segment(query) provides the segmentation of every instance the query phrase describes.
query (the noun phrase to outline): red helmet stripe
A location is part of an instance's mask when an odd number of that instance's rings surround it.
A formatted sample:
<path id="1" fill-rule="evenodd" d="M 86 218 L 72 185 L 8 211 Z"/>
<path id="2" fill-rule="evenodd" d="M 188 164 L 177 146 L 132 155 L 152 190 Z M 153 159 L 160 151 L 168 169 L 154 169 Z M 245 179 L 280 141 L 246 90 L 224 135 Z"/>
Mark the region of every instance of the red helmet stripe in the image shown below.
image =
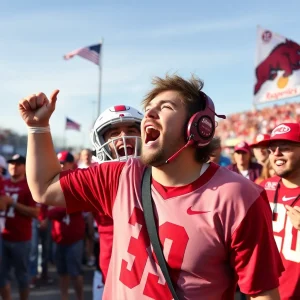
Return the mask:
<path id="1" fill-rule="evenodd" d="M 116 105 L 118 106 L 114 106 L 114 108 L 115 112 L 126 111 L 127 110 L 125 105 Z"/>

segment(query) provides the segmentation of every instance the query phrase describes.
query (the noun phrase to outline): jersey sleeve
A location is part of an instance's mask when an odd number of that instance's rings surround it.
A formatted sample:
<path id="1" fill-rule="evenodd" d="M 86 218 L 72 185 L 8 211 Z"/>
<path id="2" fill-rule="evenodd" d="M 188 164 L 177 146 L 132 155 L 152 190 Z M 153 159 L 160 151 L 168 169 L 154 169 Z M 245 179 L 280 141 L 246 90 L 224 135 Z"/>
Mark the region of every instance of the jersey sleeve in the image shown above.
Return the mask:
<path id="1" fill-rule="evenodd" d="M 78 169 L 74 171 L 66 171 L 61 173 L 60 178 L 60 183 L 65 197 L 67 212 L 68 214 L 80 211 L 100 211 L 112 217 L 112 208 L 117 193 L 119 178 L 126 162 L 108 162 L 84 169 Z"/>
<path id="2" fill-rule="evenodd" d="M 262 193 L 249 209 L 245 217 L 232 236 L 231 245 L 231 264 L 236 273 L 240 290 L 247 295 L 253 295 L 279 287 L 279 278 L 284 269 L 273 235 L 272 224 L 272 213 L 264 190 Z"/>

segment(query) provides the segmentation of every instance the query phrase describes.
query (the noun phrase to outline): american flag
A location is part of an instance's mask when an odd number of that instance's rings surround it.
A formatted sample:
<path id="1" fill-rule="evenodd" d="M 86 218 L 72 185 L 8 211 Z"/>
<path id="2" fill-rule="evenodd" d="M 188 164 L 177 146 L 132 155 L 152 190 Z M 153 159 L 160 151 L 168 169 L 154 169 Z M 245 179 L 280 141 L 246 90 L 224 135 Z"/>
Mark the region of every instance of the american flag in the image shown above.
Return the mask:
<path id="1" fill-rule="evenodd" d="M 74 121 L 68 118 L 66 118 L 66 124 L 65 129 L 71 129 L 75 130 L 80 131 L 80 129 L 81 125 Z"/>
<path id="2" fill-rule="evenodd" d="M 72 58 L 76 55 L 80 56 L 98 65 L 99 65 L 100 59 L 100 53 L 102 44 L 100 43 L 95 45 L 94 45 L 83 48 L 77 49 L 70 52 L 65 55 L 64 54 L 64 59 L 67 60 Z"/>

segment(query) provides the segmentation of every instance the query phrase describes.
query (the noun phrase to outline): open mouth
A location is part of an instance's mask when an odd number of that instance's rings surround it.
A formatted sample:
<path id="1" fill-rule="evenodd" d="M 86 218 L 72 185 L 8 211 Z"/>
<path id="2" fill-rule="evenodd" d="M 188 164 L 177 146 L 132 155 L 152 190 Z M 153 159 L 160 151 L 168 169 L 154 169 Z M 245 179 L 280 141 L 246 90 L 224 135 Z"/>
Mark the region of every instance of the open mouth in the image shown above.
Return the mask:
<path id="1" fill-rule="evenodd" d="M 158 138 L 160 135 L 160 131 L 151 126 L 147 126 L 149 127 L 146 127 L 145 132 L 146 130 L 146 134 L 145 143 L 147 144 L 153 142 L 158 139 Z"/>
<path id="2" fill-rule="evenodd" d="M 279 167 L 283 166 L 286 162 L 285 160 L 276 160 L 275 163 L 276 166 Z"/>
<path id="3" fill-rule="evenodd" d="M 117 150 L 118 155 L 120 156 L 124 156 L 128 155 L 129 156 L 134 154 L 134 149 L 131 145 L 127 145 L 125 148 L 123 144 L 122 146 L 120 146 Z"/>

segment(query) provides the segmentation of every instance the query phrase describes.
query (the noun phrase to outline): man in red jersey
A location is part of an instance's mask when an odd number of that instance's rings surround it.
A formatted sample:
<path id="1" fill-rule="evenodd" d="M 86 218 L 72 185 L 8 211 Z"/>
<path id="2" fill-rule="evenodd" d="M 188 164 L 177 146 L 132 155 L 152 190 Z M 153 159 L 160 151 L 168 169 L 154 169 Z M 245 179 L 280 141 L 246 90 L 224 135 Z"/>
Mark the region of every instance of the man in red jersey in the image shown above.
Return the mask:
<path id="1" fill-rule="evenodd" d="M 5 194 L 3 182 L 1 177 L 0 179 L 0 211 L 6 210 L 7 204 L 5 200 L 6 199 Z M 1 215 L 0 217 L 1 219 Z M 1 240 L 1 236 L 0 238 Z"/>
<path id="2" fill-rule="evenodd" d="M 5 215 L 5 225 L 2 231 L 2 260 L 0 263 L 0 293 L 3 299 L 11 299 L 11 294 L 9 282 L 9 274 L 12 267 L 14 268 L 15 273 L 19 288 L 20 299 L 28 299 L 29 295 L 29 281 L 28 258 L 30 250 L 32 230 L 32 218 L 37 218 L 39 213 L 39 209 L 33 199 L 28 186 L 25 174 L 25 157 L 17 154 L 8 160 L 8 171 L 10 175 L 10 179 L 3 181 L 5 193 L 9 196 L 7 203 L 8 205 Z"/>
<path id="3" fill-rule="evenodd" d="M 5 211 L 7 207 L 7 196 L 5 196 L 5 193 L 2 178 L 0 178 L 0 232 L 2 231 L 3 223 L 4 225 L 3 221 L 4 215 L 3 211 Z M 2 237 L 0 233 L 0 261 L 1 263 L 2 255 Z"/>
<path id="4" fill-rule="evenodd" d="M 280 279 L 279 291 L 282 300 L 295 299 L 300 299 L 300 123 L 284 123 L 279 125 L 273 130 L 269 142 L 264 143 L 269 150 L 269 158 L 273 168 L 277 176 L 268 179 L 261 183 L 266 190 L 273 214 L 273 227 L 274 235 L 285 269 Z"/>
<path id="5" fill-rule="evenodd" d="M 215 129 L 215 111 L 213 101 L 201 91 L 203 83 L 194 76 L 189 81 L 175 75 L 164 78 L 154 78 L 154 87 L 147 95 L 143 102 L 145 113 L 141 126 L 142 152 L 140 159 L 132 158 L 125 162 L 113 162 L 103 163 L 91 168 L 73 171 L 61 172 L 59 163 L 55 156 L 49 125 L 49 119 L 55 108 L 58 90 L 55 90 L 49 100 L 44 93 L 35 94 L 23 99 L 19 103 L 20 114 L 28 127 L 28 148 L 27 157 L 32 165 L 27 171 L 30 187 L 36 201 L 55 206 L 66 206 L 69 213 L 81 210 L 98 210 L 114 218 L 113 250 L 104 291 L 103 299 L 172 299 L 173 297 L 153 253 L 146 228 L 141 201 L 141 181 L 146 165 L 152 168 L 152 196 L 159 237 L 174 286 L 179 299 L 233 299 L 237 281 L 242 292 L 248 295 L 250 299 L 279 299 L 278 289 L 279 277 L 283 269 L 272 231 L 271 212 L 264 189 L 245 178 L 213 163 L 206 163 L 213 148 L 211 144 Z"/>
<path id="6" fill-rule="evenodd" d="M 51 235 L 53 240 L 56 244 L 55 249 L 55 262 L 59 276 L 60 282 L 61 299 L 65 300 L 69 299 L 69 281 L 72 279 L 77 300 L 83 300 L 83 281 L 81 261 L 83 252 L 83 241 L 85 230 L 85 224 L 82 212 L 77 212 L 69 214 L 67 213 L 65 208 L 58 207 L 49 208 L 47 215 L 49 219 L 53 221 Z M 75 162 L 74 157 L 69 151 L 61 151 L 57 155 L 63 171 L 73 170 Z"/>
<path id="7" fill-rule="evenodd" d="M 106 161 L 124 161 L 131 157 L 138 157 L 140 154 L 140 127 L 143 115 L 139 111 L 132 107 L 125 105 L 117 105 L 108 108 L 98 117 L 94 125 L 91 136 L 96 155 L 99 163 L 102 163 Z M 112 251 L 113 233 L 113 221 L 111 217 L 98 212 L 93 214 L 95 220 L 98 226 L 97 230 L 99 236 L 98 241 L 95 245 L 95 250 L 99 252 L 100 247 L 99 269 L 97 265 L 94 275 L 93 292 L 93 296 L 95 300 L 101 299 L 107 274 Z"/>

